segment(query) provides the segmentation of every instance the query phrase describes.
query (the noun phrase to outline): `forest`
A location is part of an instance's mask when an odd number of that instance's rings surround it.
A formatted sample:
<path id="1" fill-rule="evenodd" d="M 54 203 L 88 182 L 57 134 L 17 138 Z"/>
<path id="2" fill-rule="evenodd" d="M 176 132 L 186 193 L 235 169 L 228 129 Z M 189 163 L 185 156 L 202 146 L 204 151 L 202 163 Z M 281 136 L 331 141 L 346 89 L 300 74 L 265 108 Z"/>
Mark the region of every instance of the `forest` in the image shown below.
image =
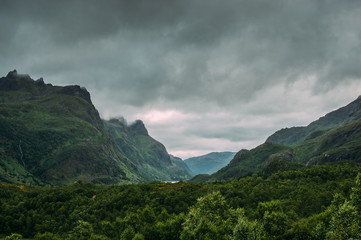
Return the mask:
<path id="1" fill-rule="evenodd" d="M 360 239 L 361 201 L 361 181 L 360 166 L 354 163 L 339 163 L 304 167 L 296 170 L 278 171 L 272 174 L 259 173 L 227 181 L 208 183 L 194 183 L 182 181 L 175 183 L 157 182 L 122 185 L 97 185 L 89 182 L 77 181 L 65 186 L 51 187 L 43 187 L 26 185 L 0 184 L 0 239 L 7 239 L 158 239 L 215 239 L 219 240 L 226 239 Z"/>

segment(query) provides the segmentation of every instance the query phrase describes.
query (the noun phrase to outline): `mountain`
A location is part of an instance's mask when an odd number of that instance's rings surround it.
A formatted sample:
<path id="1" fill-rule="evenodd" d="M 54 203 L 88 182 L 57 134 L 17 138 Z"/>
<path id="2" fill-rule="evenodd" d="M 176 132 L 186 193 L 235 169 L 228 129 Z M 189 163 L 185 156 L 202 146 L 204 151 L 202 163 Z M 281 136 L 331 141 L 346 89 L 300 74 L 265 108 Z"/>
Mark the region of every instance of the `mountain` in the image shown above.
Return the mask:
<path id="1" fill-rule="evenodd" d="M 331 112 L 311 123 L 305 127 L 295 127 L 282 129 L 271 135 L 265 142 L 271 142 L 278 143 L 284 145 L 290 146 L 301 142 L 309 137 L 313 138 L 314 137 L 322 134 L 333 128 L 343 126 L 355 121 L 361 118 L 361 96 L 346 106 L 339 109 Z"/>
<path id="2" fill-rule="evenodd" d="M 123 154 L 135 164 L 140 172 L 145 176 L 148 181 L 153 180 L 174 180 L 187 179 L 191 177 L 191 174 L 186 170 L 179 166 L 176 161 L 170 157 L 164 145 L 152 138 L 149 134 L 142 121 L 138 120 L 128 126 L 127 122 L 117 119 L 112 119 L 108 121 L 104 121 L 104 125 L 107 132 L 109 132 L 114 139 L 116 144 L 121 150 Z"/>
<path id="3" fill-rule="evenodd" d="M 179 167 L 183 169 L 187 172 L 188 172 L 190 176 L 193 176 L 194 175 L 187 165 L 181 158 L 171 155 L 169 155 L 172 161 Z"/>
<path id="4" fill-rule="evenodd" d="M 90 94 L 86 89 L 76 85 L 62 87 L 44 83 L 43 79 L 34 80 L 28 75 L 18 74 L 15 69 L 5 77 L 0 78 L 0 182 L 14 183 L 19 182 L 37 185 L 51 184 L 56 185 L 65 184 L 79 179 L 108 184 L 128 182 L 129 183 L 141 182 L 149 180 L 173 180 L 174 178 L 188 176 L 184 171 L 177 168 L 175 163 L 171 161 L 163 145 L 151 138 L 140 120 L 131 126 L 127 126 L 124 134 L 116 135 L 110 130 L 125 127 L 111 121 L 103 121 L 91 101 Z M 124 135 L 126 144 L 122 145 L 120 138 Z M 154 174 L 167 171 L 167 173 L 159 176 Z"/>
<path id="5" fill-rule="evenodd" d="M 289 147 L 273 143 L 267 143 L 267 142 L 251 150 L 243 149 L 237 153 L 228 165 L 215 173 L 211 175 L 213 177 L 210 179 L 221 180 L 227 180 L 237 176 L 241 176 L 260 171 L 264 167 L 273 160 L 281 155 L 288 155 L 288 151 Z"/>
<path id="6" fill-rule="evenodd" d="M 137 172 L 136 166 L 118 153 L 117 148 L 108 134 L 104 131 L 102 122 L 97 111 L 91 101 L 89 92 L 84 88 L 73 86 L 60 87 L 47 84 L 41 79 L 35 81 L 27 75 L 19 75 L 15 69 L 5 77 L 0 78 L 0 133 L 1 137 L 0 148 L 0 180 L 6 182 L 22 182 L 34 184 L 61 184 L 73 181 L 77 179 L 83 179 L 109 183 L 135 181 L 135 182 L 144 180 Z"/>
<path id="7" fill-rule="evenodd" d="M 329 113 L 305 127 L 296 127 L 279 130 L 268 138 L 265 143 L 251 150 L 243 150 L 239 151 L 228 165 L 212 175 L 195 178 L 192 181 L 216 181 L 225 180 L 258 172 L 267 175 L 267 172 L 274 172 L 277 170 L 296 168 L 300 166 L 305 166 L 339 162 L 361 162 L 361 97 L 360 97 L 346 106 Z"/>
<path id="8" fill-rule="evenodd" d="M 231 161 L 235 154 L 235 152 L 213 152 L 208 154 L 196 157 L 189 158 L 185 160 L 184 161 L 192 172 L 192 173 L 197 174 L 209 174 L 213 173 L 217 171 L 228 164 Z"/>

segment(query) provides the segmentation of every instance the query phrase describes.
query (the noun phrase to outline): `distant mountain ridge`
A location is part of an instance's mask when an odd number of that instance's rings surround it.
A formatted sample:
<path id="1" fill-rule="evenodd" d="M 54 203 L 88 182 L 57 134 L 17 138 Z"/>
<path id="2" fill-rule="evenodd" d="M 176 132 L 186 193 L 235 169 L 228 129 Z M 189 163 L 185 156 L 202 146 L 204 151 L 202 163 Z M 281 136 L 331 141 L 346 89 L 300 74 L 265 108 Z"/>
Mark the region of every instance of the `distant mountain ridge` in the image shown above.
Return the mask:
<path id="1" fill-rule="evenodd" d="M 302 166 L 339 162 L 348 162 L 361 163 L 361 96 L 347 105 L 329 113 L 308 125 L 307 127 L 296 127 L 285 129 L 281 129 L 270 136 L 265 143 L 251 150 L 244 150 L 239 151 L 228 165 L 215 173 L 211 175 L 196 176 L 192 181 L 217 181 L 229 179 L 263 171 L 268 172 L 274 172 L 278 170 L 294 168 Z"/>
<path id="2" fill-rule="evenodd" d="M 155 180 L 171 180 L 190 177 L 189 173 L 178 167 L 170 158 L 164 146 L 149 136 L 143 122 L 137 121 L 131 126 L 123 126 L 117 122 L 111 121 L 103 121 L 91 101 L 90 94 L 86 89 L 76 85 L 62 87 L 44 83 L 43 79 L 33 80 L 29 75 L 19 74 L 14 69 L 5 77 L 0 78 L 0 182 L 23 183 L 38 185 L 50 184 L 54 185 L 65 184 L 77 180 L 87 180 L 96 183 L 114 184 L 127 182 L 131 183 Z"/>
<path id="3" fill-rule="evenodd" d="M 192 172 L 192 173 L 197 174 L 209 174 L 213 173 L 217 171 L 228 164 L 232 159 L 236 153 L 234 152 L 212 152 L 201 156 L 189 158 L 184 160 L 184 161 Z"/>
<path id="4" fill-rule="evenodd" d="M 315 135 L 319 135 L 333 128 L 343 126 L 351 122 L 356 120 L 361 119 L 361 95 L 358 98 L 346 106 L 340 108 L 327 114 L 305 127 L 295 127 L 282 129 L 276 132 L 267 138 L 266 142 L 272 142 L 281 144 L 289 146 L 294 145 L 304 140 L 308 137 L 314 137 Z"/>

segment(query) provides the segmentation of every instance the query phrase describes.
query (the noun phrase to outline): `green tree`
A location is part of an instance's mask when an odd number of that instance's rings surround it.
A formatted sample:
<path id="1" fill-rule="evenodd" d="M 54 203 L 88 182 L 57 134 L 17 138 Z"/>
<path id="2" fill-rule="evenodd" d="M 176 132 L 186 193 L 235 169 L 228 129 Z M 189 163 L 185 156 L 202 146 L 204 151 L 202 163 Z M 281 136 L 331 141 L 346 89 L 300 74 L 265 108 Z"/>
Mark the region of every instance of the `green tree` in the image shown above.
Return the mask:
<path id="1" fill-rule="evenodd" d="M 361 173 L 358 173 L 355 183 L 355 187 L 352 188 L 352 191 L 350 195 L 350 203 L 354 206 L 355 206 L 358 212 L 360 213 L 361 211 Z"/>
<path id="2" fill-rule="evenodd" d="M 321 223 L 318 223 L 312 233 L 314 239 L 317 240 L 322 240 L 326 238 L 327 229 L 324 223 L 323 222 L 319 222 Z"/>
<path id="3" fill-rule="evenodd" d="M 100 224 L 101 229 L 103 234 L 105 234 L 107 237 L 112 238 L 119 238 L 117 230 L 111 222 L 107 221 L 102 221 Z"/>
<path id="4" fill-rule="evenodd" d="M 5 237 L 5 240 L 18 240 L 23 239 L 22 235 L 17 233 L 13 233 L 9 236 Z"/>
<path id="5" fill-rule="evenodd" d="M 182 231 L 182 224 L 184 223 L 185 219 L 185 215 L 182 213 L 178 215 L 173 214 L 172 217 L 168 218 L 168 220 L 162 221 L 157 222 L 155 229 L 156 229 L 158 235 L 157 239 L 162 240 L 176 240 L 180 239 L 180 235 Z"/>
<path id="6" fill-rule="evenodd" d="M 281 202 L 278 200 L 271 200 L 273 201 L 264 202 L 260 202 L 257 207 L 256 214 L 256 215 L 258 219 L 262 219 L 266 211 L 271 212 L 283 212 L 283 210 L 281 206 Z"/>
<path id="7" fill-rule="evenodd" d="M 139 233 L 135 234 L 135 235 L 132 240 L 144 240 L 144 236 L 142 234 Z"/>
<path id="8" fill-rule="evenodd" d="M 282 236 L 291 225 L 291 223 L 290 219 L 288 215 L 294 215 L 294 213 L 285 214 L 281 205 L 281 202 L 278 200 L 271 200 L 273 201 L 263 202 L 259 203 L 257 208 L 256 215 L 259 219 L 262 219 L 264 229 L 267 235 L 273 237 Z"/>
<path id="9" fill-rule="evenodd" d="M 358 219 L 358 213 L 355 206 L 354 206 L 347 201 L 345 201 L 337 210 L 332 213 L 332 217 L 330 223 L 330 231 L 326 235 L 327 239 L 335 240 L 352 239 L 361 239 L 360 229 L 361 231 L 360 225 Z"/>
<path id="10" fill-rule="evenodd" d="M 238 222 L 236 226 L 233 231 L 233 240 L 258 240 L 265 239 L 265 232 L 262 224 L 257 221 L 249 221 L 246 216 L 242 215 L 238 218 Z"/>
<path id="11" fill-rule="evenodd" d="M 190 208 L 189 212 L 186 217 L 185 221 L 183 225 L 183 230 L 181 234 L 180 239 L 185 240 L 198 239 L 196 240 L 209 239 L 215 239 L 219 240 L 226 239 L 230 239 L 232 235 L 234 226 L 237 221 L 238 216 L 242 214 L 240 209 L 236 210 L 232 209 L 226 202 L 223 196 L 218 192 L 214 192 L 198 199 L 196 204 Z"/>
<path id="12" fill-rule="evenodd" d="M 132 240 L 134 238 L 135 234 L 134 229 L 131 227 L 127 227 L 122 233 L 120 237 L 120 240 Z"/>
<path id="13" fill-rule="evenodd" d="M 93 229 L 90 223 L 80 220 L 79 219 L 78 224 L 70 233 L 68 237 L 68 239 L 87 240 L 91 239 L 92 233 L 93 233 Z"/>
<path id="14" fill-rule="evenodd" d="M 35 235 L 34 239 L 37 240 L 61 240 L 60 236 L 59 235 L 48 232 L 44 232 L 46 233 L 39 233 Z"/>
<path id="15" fill-rule="evenodd" d="M 92 234 L 91 239 L 89 240 L 109 240 L 111 239 L 103 235 Z"/>
<path id="16" fill-rule="evenodd" d="M 288 217 L 285 213 L 278 211 L 274 211 L 272 212 L 266 211 L 263 217 L 263 221 L 265 232 L 270 236 L 278 237 L 283 235 L 290 226 L 290 222 Z"/>
<path id="17" fill-rule="evenodd" d="M 146 205 L 144 209 L 138 211 L 139 219 L 139 220 L 142 224 L 146 223 L 153 224 L 155 221 L 156 217 L 153 209 L 148 205 Z"/>

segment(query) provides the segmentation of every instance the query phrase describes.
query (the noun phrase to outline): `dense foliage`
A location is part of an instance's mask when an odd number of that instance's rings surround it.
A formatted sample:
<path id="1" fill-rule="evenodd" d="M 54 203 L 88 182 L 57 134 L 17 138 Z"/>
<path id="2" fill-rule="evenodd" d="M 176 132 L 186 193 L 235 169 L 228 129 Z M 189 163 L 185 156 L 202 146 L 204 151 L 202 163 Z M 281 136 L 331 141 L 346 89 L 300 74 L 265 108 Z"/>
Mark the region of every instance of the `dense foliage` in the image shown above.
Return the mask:
<path id="1" fill-rule="evenodd" d="M 32 239 L 206 239 L 358 239 L 360 230 L 361 182 L 360 167 L 353 164 L 344 164 L 315 166 L 286 171 L 279 171 L 268 176 L 254 174 L 250 176 L 223 182 L 208 184 L 182 182 L 172 183 L 155 182 L 144 184 L 113 186 L 97 185 L 86 182 L 75 182 L 66 186 L 51 188 L 0 184 L 0 234 L 6 239 L 18 239 L 22 237 Z"/>

